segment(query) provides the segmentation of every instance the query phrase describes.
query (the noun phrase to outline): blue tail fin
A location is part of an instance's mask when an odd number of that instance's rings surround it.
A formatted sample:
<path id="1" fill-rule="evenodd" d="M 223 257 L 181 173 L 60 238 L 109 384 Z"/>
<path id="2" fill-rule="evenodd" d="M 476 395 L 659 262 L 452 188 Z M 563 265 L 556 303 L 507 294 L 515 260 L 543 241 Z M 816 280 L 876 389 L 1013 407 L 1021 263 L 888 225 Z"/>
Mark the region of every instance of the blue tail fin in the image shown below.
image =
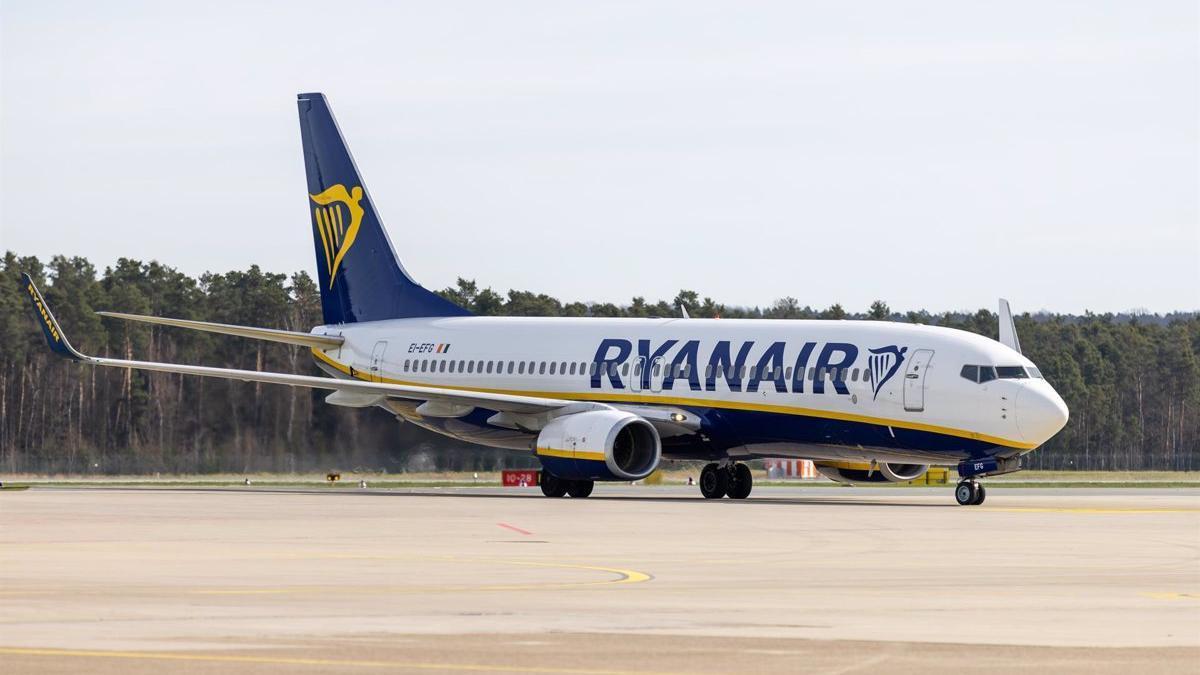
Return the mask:
<path id="1" fill-rule="evenodd" d="M 312 223 L 324 320 L 328 324 L 372 321 L 398 318 L 470 315 L 468 311 L 420 286 L 408 275 L 399 262 L 323 94 L 298 94 L 298 105 L 309 198 L 308 203 Z"/>

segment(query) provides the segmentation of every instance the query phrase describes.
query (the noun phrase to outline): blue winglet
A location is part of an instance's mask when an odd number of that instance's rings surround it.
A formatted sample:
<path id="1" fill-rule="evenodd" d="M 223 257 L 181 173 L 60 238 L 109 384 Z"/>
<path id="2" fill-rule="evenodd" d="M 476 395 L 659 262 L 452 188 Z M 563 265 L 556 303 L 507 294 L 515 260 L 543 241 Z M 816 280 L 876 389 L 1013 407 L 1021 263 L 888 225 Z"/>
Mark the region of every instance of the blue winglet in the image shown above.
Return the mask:
<path id="1" fill-rule="evenodd" d="M 55 353 L 73 360 L 86 360 L 84 356 L 77 351 L 70 345 L 40 292 L 28 274 L 22 272 L 22 280 L 49 346 Z"/>

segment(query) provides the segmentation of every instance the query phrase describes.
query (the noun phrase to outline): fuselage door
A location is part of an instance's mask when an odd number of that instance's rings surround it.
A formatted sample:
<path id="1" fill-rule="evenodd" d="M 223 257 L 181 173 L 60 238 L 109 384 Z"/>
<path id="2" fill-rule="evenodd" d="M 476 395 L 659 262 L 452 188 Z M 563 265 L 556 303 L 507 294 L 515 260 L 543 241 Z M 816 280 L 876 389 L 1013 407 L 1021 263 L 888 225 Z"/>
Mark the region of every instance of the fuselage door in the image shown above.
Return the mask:
<path id="1" fill-rule="evenodd" d="M 378 341 L 373 348 L 370 365 L 370 381 L 383 382 L 383 374 L 382 370 L 384 354 L 387 346 L 387 341 Z"/>
<path id="2" fill-rule="evenodd" d="M 906 365 L 903 396 L 904 400 L 904 407 L 906 411 L 919 412 L 924 410 L 924 385 L 927 371 L 934 352 L 930 350 L 916 350 Z"/>
<path id="3" fill-rule="evenodd" d="M 664 357 L 661 356 L 654 358 L 650 366 L 649 388 L 652 393 L 660 393 L 663 388 L 663 383 L 665 376 L 666 365 Z"/>
<path id="4" fill-rule="evenodd" d="M 634 362 L 629 376 L 628 385 L 629 390 L 634 393 L 640 393 L 642 390 L 642 375 L 646 362 L 645 356 L 639 356 Z"/>

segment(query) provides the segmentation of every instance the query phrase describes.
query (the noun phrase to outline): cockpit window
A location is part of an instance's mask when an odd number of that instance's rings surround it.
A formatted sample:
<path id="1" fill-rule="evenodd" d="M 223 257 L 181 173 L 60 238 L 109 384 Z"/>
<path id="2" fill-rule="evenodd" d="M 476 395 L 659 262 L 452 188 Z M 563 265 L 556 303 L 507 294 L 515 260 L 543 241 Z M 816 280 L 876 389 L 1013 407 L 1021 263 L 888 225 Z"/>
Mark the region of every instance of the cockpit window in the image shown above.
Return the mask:
<path id="1" fill-rule="evenodd" d="M 1033 366 L 1025 368 L 1029 373 L 1031 377 L 1039 379 L 1044 379 L 1044 378 L 1039 369 Z"/>
<path id="2" fill-rule="evenodd" d="M 978 375 L 979 367 L 975 365 L 964 365 L 960 374 L 964 378 L 974 382 L 978 382 Z"/>
<path id="3" fill-rule="evenodd" d="M 1025 379 L 1029 377 L 1023 366 L 997 366 L 996 370 L 998 377 L 1004 379 Z"/>
<path id="4" fill-rule="evenodd" d="M 996 379 L 996 372 L 994 368 L 990 366 L 980 366 L 979 381 L 981 384 Z"/>

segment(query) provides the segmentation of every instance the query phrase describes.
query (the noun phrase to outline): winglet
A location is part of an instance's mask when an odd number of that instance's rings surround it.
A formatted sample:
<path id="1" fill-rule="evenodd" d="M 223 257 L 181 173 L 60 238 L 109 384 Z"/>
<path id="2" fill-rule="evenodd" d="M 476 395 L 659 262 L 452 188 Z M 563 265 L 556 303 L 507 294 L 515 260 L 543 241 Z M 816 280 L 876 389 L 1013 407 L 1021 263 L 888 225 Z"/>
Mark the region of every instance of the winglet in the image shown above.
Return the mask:
<path id="1" fill-rule="evenodd" d="M 40 292 L 27 273 L 22 273 L 22 280 L 42 329 L 51 350 L 60 355 L 71 359 L 81 361 L 87 358 L 71 346 Z"/>
<path id="2" fill-rule="evenodd" d="M 1014 322 L 1009 305 L 1008 301 L 1003 298 L 999 300 L 999 342 L 1013 349 L 1019 353 L 1022 353 Z"/>

